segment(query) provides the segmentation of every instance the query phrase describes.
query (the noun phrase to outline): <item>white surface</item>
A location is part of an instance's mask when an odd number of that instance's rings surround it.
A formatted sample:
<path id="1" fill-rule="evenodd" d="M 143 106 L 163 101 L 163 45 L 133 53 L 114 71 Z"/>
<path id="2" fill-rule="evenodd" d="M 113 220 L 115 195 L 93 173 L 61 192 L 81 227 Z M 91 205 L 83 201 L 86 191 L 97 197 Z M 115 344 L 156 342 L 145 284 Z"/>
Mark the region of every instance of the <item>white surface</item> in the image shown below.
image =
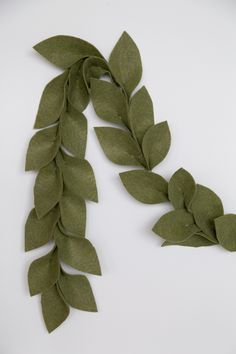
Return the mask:
<path id="1" fill-rule="evenodd" d="M 0 354 L 157 354 L 236 354 L 236 256 L 218 247 L 197 249 L 175 247 L 162 249 L 160 239 L 149 231 L 156 220 L 170 206 L 147 206 L 132 199 L 125 191 L 118 178 L 118 173 L 127 169 L 110 163 L 102 153 L 93 131 L 93 125 L 107 125 L 97 118 L 89 106 L 86 113 L 89 121 L 89 134 L 87 156 L 95 170 L 101 203 L 97 205 L 89 202 L 87 236 L 95 245 L 99 255 L 103 271 L 103 277 L 90 276 L 99 309 L 98 315 L 72 310 L 69 319 L 51 335 L 47 334 L 42 319 L 39 297 L 30 298 L 28 294 L 26 272 L 31 261 L 44 253 L 47 247 L 25 254 L 23 248 L 24 222 L 33 203 L 32 192 L 34 173 L 24 173 L 25 155 L 39 100 L 43 87 L 59 71 L 33 52 L 31 47 L 39 41 L 56 34 L 67 34 L 77 36 L 94 43 L 107 57 L 124 28 L 134 38 L 141 51 L 144 69 L 143 82 L 149 90 L 155 106 L 156 120 L 168 120 L 172 133 L 172 147 L 167 159 L 155 170 L 167 178 L 178 168 L 182 166 L 189 170 L 198 182 L 206 185 L 216 191 L 223 200 L 226 212 L 236 212 L 236 106 L 235 102 L 236 72 L 236 4 L 234 0 L 197 0 L 193 1 L 173 0 L 121 0 L 117 1 L 105 0 L 39 0 L 0 0 L 0 30 L 1 100 L 0 159 L 1 163 L 0 194 L 1 255 L 0 260 Z"/>

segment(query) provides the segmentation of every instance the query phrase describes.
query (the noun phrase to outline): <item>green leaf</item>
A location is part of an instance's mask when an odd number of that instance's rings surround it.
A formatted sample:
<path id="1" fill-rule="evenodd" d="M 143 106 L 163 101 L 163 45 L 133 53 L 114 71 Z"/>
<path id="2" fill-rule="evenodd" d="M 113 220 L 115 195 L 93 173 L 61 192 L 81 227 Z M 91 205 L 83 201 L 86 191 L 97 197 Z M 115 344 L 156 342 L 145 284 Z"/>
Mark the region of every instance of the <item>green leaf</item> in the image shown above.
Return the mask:
<path id="1" fill-rule="evenodd" d="M 141 80 L 142 72 L 142 65 L 139 51 L 136 45 L 127 32 L 123 32 L 122 36 L 120 38 L 116 44 L 111 54 L 109 59 L 109 63 L 112 73 L 115 77 L 119 84 L 123 85 L 129 96 Z"/>
<path id="2" fill-rule="evenodd" d="M 54 232 L 55 226 L 59 218 L 59 212 L 58 208 L 53 208 L 50 212 L 40 219 L 38 219 L 35 209 L 32 209 L 28 217 L 25 227 L 25 252 L 39 247 L 45 244 L 50 240 L 51 240 Z"/>
<path id="3" fill-rule="evenodd" d="M 168 125 L 169 124 L 165 121 L 150 127 L 145 134 L 143 139 L 142 146 L 143 152 L 146 160 L 148 164 L 151 169 L 160 163 L 166 156 L 169 150 L 171 141 L 171 137 Z"/>
<path id="4" fill-rule="evenodd" d="M 64 228 L 75 236 L 85 237 L 86 219 L 86 206 L 85 201 L 81 197 L 77 196 L 72 193 L 66 188 L 63 193 L 60 202 L 61 221 Z"/>
<path id="5" fill-rule="evenodd" d="M 60 138 L 58 132 L 58 126 L 53 126 L 53 127 L 38 131 L 31 139 L 29 145 L 27 153 L 25 171 L 33 170 L 39 170 L 46 165 L 55 158 L 60 145 Z"/>
<path id="6" fill-rule="evenodd" d="M 35 182 L 34 191 L 34 196 L 35 208 L 38 218 L 42 218 L 45 215 L 57 204 L 60 199 L 62 193 L 63 187 L 62 175 L 57 166 L 54 160 L 46 166 L 42 168 L 39 172 Z"/>
<path id="7" fill-rule="evenodd" d="M 70 70 L 69 77 L 68 99 L 75 109 L 81 112 L 84 111 L 87 106 L 89 102 L 89 95 L 86 84 L 84 80 L 83 73 L 83 60 L 81 60 L 73 65 Z"/>
<path id="8" fill-rule="evenodd" d="M 81 238 L 77 237 L 68 236 L 64 234 L 56 227 L 55 234 L 55 238 L 59 253 L 59 258 L 64 262 L 74 268 L 80 271 L 97 275 L 101 275 L 101 271 L 99 261 L 95 249 L 90 242 L 86 239 L 82 237 Z"/>
<path id="9" fill-rule="evenodd" d="M 127 105 L 125 97 L 120 88 L 115 85 L 115 84 L 107 82 L 102 80 L 92 79 L 91 82 L 91 97 L 94 108 L 97 115 L 102 119 L 106 121 L 119 124 L 123 121 L 127 124 Z"/>
<path id="10" fill-rule="evenodd" d="M 170 212 L 162 216 L 154 226 L 153 229 L 154 232 L 161 237 L 170 242 L 181 242 L 187 239 L 191 236 L 195 234 L 196 232 L 200 231 L 198 227 L 194 224 L 194 220 L 192 215 L 183 209 L 179 209 Z"/>
<path id="11" fill-rule="evenodd" d="M 132 129 L 141 146 L 144 135 L 149 128 L 154 125 L 154 117 L 153 106 L 151 98 L 146 88 L 143 86 L 140 90 L 136 92 L 134 96 L 131 99 L 129 113 L 129 118 Z"/>
<path id="12" fill-rule="evenodd" d="M 92 167 L 87 160 L 72 157 L 68 155 L 63 154 L 64 163 L 62 168 L 65 186 L 67 187 L 71 194 L 96 202 L 98 201 L 97 189 L 96 184 L 95 178 Z"/>
<path id="13" fill-rule="evenodd" d="M 52 124 L 56 122 L 59 118 L 64 106 L 65 102 L 65 86 L 67 82 L 68 78 L 68 73 L 66 70 L 64 73 L 58 76 L 48 83 L 43 92 L 40 102 L 37 114 L 34 128 L 38 129 L 39 128 L 43 128 Z"/>
<path id="14" fill-rule="evenodd" d="M 52 63 L 62 68 L 68 68 L 76 62 L 81 59 L 88 56 L 95 56 L 102 57 L 101 53 L 91 44 L 81 39 L 75 37 L 62 35 L 58 35 L 47 39 L 41 42 L 34 46 L 34 48 L 37 52 L 48 60 Z"/>
<path id="15" fill-rule="evenodd" d="M 107 63 L 104 59 L 97 57 L 89 57 L 84 60 L 83 67 L 83 74 L 84 80 L 88 90 L 90 90 L 91 80 L 92 79 L 98 79 L 105 75 L 107 75 L 111 77 L 110 70 Z"/>
<path id="16" fill-rule="evenodd" d="M 114 163 L 122 165 L 129 165 L 138 166 L 142 165 L 142 156 L 139 150 L 137 145 L 129 133 L 124 131 L 120 129 L 108 127 L 96 127 L 95 130 L 97 136 L 103 150 L 106 156 Z"/>
<path id="17" fill-rule="evenodd" d="M 191 202 L 196 192 L 196 185 L 194 180 L 190 173 L 188 172 L 182 168 L 181 168 L 175 172 L 171 178 L 169 182 L 168 188 L 168 192 L 169 198 L 172 204 L 175 209 L 183 209 L 186 207 L 189 211 Z"/>
<path id="18" fill-rule="evenodd" d="M 60 267 L 58 257 L 58 253 L 56 248 L 49 253 L 42 257 L 32 262 L 29 268 L 28 275 L 28 279 L 30 294 L 32 296 L 41 293 L 56 283 L 58 279 Z"/>
<path id="19" fill-rule="evenodd" d="M 164 178 L 157 174 L 147 171 L 137 170 L 133 170 L 135 171 L 131 171 L 120 173 L 121 179 L 124 185 L 127 190 L 134 198 L 143 203 L 151 204 L 155 204 L 164 202 L 168 200 L 167 195 L 167 191 L 168 185 Z"/>
<path id="20" fill-rule="evenodd" d="M 197 190 L 194 198 L 191 204 L 191 209 L 193 213 L 196 223 L 201 229 L 204 233 L 211 236 L 216 239 L 214 220 L 215 219 L 223 215 L 223 206 L 221 201 L 217 195 L 211 190 L 206 187 L 201 185 L 197 185 Z"/>
<path id="21" fill-rule="evenodd" d="M 64 112 L 61 117 L 61 133 L 62 143 L 67 150 L 71 153 L 78 157 L 83 159 L 85 155 L 87 139 L 87 120 L 83 114 L 75 109 L 71 105 L 68 111 Z"/>
<path id="22" fill-rule="evenodd" d="M 214 220 L 215 224 L 217 238 L 220 244 L 226 249 L 230 251 L 236 251 L 236 215 L 234 214 L 227 214 L 217 218 Z"/>
<path id="23" fill-rule="evenodd" d="M 88 280 L 86 276 L 82 275 L 73 275 L 66 273 L 63 271 L 59 279 L 59 286 L 64 297 L 67 303 L 71 306 L 77 309 L 85 311 L 97 312 L 97 308 L 92 289 Z"/>
<path id="24" fill-rule="evenodd" d="M 64 301 L 59 292 L 56 286 L 57 285 L 54 285 L 42 293 L 41 298 L 42 310 L 45 323 L 46 326 L 49 333 L 56 329 L 59 325 L 65 321 L 69 314 L 69 308 Z"/>
<path id="25" fill-rule="evenodd" d="M 179 246 L 196 247 L 214 246 L 216 244 L 197 234 L 194 234 L 194 235 L 182 242 L 176 243 L 174 243 L 166 241 L 163 243 L 161 247 L 169 246 L 174 245 Z"/>

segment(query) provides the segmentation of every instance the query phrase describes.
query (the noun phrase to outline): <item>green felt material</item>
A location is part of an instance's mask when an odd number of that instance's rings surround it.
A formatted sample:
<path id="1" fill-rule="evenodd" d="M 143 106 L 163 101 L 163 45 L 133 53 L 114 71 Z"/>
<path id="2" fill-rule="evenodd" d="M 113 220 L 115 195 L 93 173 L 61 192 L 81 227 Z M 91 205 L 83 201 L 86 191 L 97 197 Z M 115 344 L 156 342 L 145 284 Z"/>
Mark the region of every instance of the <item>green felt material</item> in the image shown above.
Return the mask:
<path id="1" fill-rule="evenodd" d="M 66 303 L 75 308 L 81 310 L 86 311 L 97 312 L 97 308 L 92 289 L 88 280 L 86 276 L 82 275 L 72 275 L 62 271 L 58 283 Z"/>
<path id="2" fill-rule="evenodd" d="M 176 210 L 177 209 L 181 209 L 185 208 L 190 209 L 190 205 L 193 198 L 196 192 L 196 185 L 194 180 L 190 173 L 182 168 L 181 168 L 175 172 L 171 178 L 169 182 L 168 189 L 168 193 L 170 201 Z"/>
<path id="3" fill-rule="evenodd" d="M 144 135 L 149 128 L 154 125 L 154 117 L 153 106 L 151 98 L 146 88 L 144 86 L 138 91 L 137 91 L 131 99 L 129 111 L 129 118 L 131 127 L 134 134 L 137 138 L 141 146 Z"/>
<path id="4" fill-rule="evenodd" d="M 86 220 L 86 205 L 84 199 L 72 193 L 67 189 L 65 189 L 59 203 L 60 207 L 60 211 L 61 219 L 62 224 L 65 229 L 75 236 L 81 237 L 85 236 Z"/>
<path id="5" fill-rule="evenodd" d="M 32 262 L 29 268 L 28 274 L 28 278 L 29 288 L 31 296 L 41 293 L 48 288 L 56 283 L 59 277 L 59 269 L 60 271 L 58 256 L 58 252 L 56 248 L 44 256 Z"/>
<path id="6" fill-rule="evenodd" d="M 59 208 L 54 208 L 45 215 L 45 216 L 40 219 L 39 220 L 35 209 L 32 209 L 27 219 L 25 227 L 25 252 L 39 247 L 45 244 L 50 240 L 51 240 L 54 232 L 55 226 L 59 218 Z"/>
<path id="7" fill-rule="evenodd" d="M 120 38 L 112 51 L 109 59 L 109 63 L 112 73 L 119 84 L 124 87 L 129 96 L 138 84 L 141 78 L 142 74 L 142 67 L 140 55 L 139 51 L 136 45 L 132 39 L 127 32 L 123 32 L 122 36 Z"/>
<path id="8" fill-rule="evenodd" d="M 68 78 L 68 73 L 66 70 L 64 73 L 58 76 L 48 83 L 43 92 L 40 102 L 38 110 L 34 127 L 37 129 L 46 127 L 56 122 L 59 118 L 64 106 L 65 86 L 67 82 Z"/>
<path id="9" fill-rule="evenodd" d="M 41 42 L 34 46 L 34 48 L 37 52 L 48 60 L 52 63 L 62 68 L 67 68 L 69 67 L 79 60 L 88 56 L 95 56 L 102 57 L 101 53 L 92 45 L 86 41 L 75 37 L 62 35 L 58 35 L 47 39 Z"/>
<path id="10" fill-rule="evenodd" d="M 61 137 L 63 146 L 72 154 L 82 159 L 85 157 L 86 146 L 87 140 L 87 120 L 83 114 L 69 105 L 68 111 L 64 112 L 61 117 Z"/>
<path id="11" fill-rule="evenodd" d="M 168 125 L 169 124 L 165 121 L 150 127 L 146 132 L 143 138 L 142 145 L 142 149 L 147 162 L 151 170 L 162 161 L 166 156 L 169 150 L 171 141 L 171 137 Z"/>
<path id="12" fill-rule="evenodd" d="M 59 258 L 67 264 L 80 271 L 97 275 L 101 275 L 101 271 L 100 266 L 97 255 L 95 249 L 90 242 L 86 239 L 82 237 L 73 237 L 63 234 L 60 229 L 56 227 L 54 236 L 58 247 L 59 254 Z"/>
<path id="13" fill-rule="evenodd" d="M 236 251 L 236 215 L 234 214 L 226 214 L 215 219 L 215 225 L 217 238 L 219 242 L 223 247 L 229 251 Z"/>
<path id="14" fill-rule="evenodd" d="M 89 102 L 89 95 L 86 84 L 83 78 L 83 60 L 81 60 L 77 62 L 70 68 L 69 77 L 68 98 L 68 100 L 72 105 L 74 108 L 81 112 L 86 108 Z"/>
<path id="15" fill-rule="evenodd" d="M 184 241 L 194 234 L 200 230 L 197 225 L 194 224 L 193 216 L 184 209 L 179 209 L 170 212 L 162 216 L 153 227 L 153 231 L 158 235 L 163 238 L 167 241 L 177 243 L 175 242 L 180 242 Z"/>
<path id="16" fill-rule="evenodd" d="M 105 75 L 111 78 L 110 70 L 106 61 L 103 59 L 99 57 L 89 57 L 84 60 L 83 67 L 83 73 L 84 81 L 87 87 L 88 91 L 90 91 L 91 81 L 93 79 L 98 79 Z"/>
<path id="17" fill-rule="evenodd" d="M 63 188 L 63 182 L 61 173 L 56 164 L 54 160 L 40 170 L 36 179 L 34 190 L 34 198 L 35 208 L 38 218 L 41 218 L 49 212 L 59 201 L 61 197 Z"/>
<path id="18" fill-rule="evenodd" d="M 71 193 L 77 196 L 96 202 L 98 202 L 97 188 L 95 178 L 92 167 L 87 160 L 72 157 L 65 154 L 63 156 L 64 161 L 62 171 L 65 185 Z"/>
<path id="19" fill-rule="evenodd" d="M 58 290 L 56 285 L 53 286 L 47 289 L 42 293 L 41 298 L 42 310 L 45 323 L 46 326 L 49 333 L 56 329 L 59 325 L 65 321 L 69 314 L 69 308 L 65 302 L 64 301 Z"/>
<path id="20" fill-rule="evenodd" d="M 206 234 L 216 238 L 214 220 L 215 219 L 223 215 L 223 206 L 221 201 L 217 195 L 213 191 L 206 187 L 201 185 L 197 185 L 197 190 L 195 195 L 191 204 L 191 209 L 193 213 L 196 223 L 202 231 Z"/>
<path id="21" fill-rule="evenodd" d="M 94 79 L 91 82 L 91 98 L 96 114 L 102 119 L 109 122 L 120 124 L 123 122 L 127 125 L 127 114 L 128 116 L 126 100 L 124 95 L 120 89 L 114 84 L 106 81 Z"/>
<path id="22" fill-rule="evenodd" d="M 131 171 L 120 173 L 121 179 L 126 189 L 134 198 L 143 203 L 151 204 L 155 204 L 164 202 L 168 201 L 167 193 L 168 185 L 165 179 L 159 175 L 148 171 L 136 170 Z"/>
<path id="23" fill-rule="evenodd" d="M 108 127 L 96 127 L 95 130 L 97 136 L 100 144 L 106 156 L 114 163 L 121 165 L 127 165 L 138 166 L 142 165 L 143 161 L 142 160 L 142 156 L 138 147 L 134 140 L 132 139 L 131 134 L 127 132 L 120 129 Z"/>
<path id="24" fill-rule="evenodd" d="M 49 128 L 38 131 L 31 139 L 29 145 L 27 153 L 25 169 L 26 171 L 33 170 L 39 170 L 53 160 L 56 155 L 59 148 L 60 142 L 60 137 L 58 133 L 58 126 L 54 126 Z"/>
<path id="25" fill-rule="evenodd" d="M 197 234 L 194 234 L 189 238 L 182 242 L 176 243 L 174 243 L 166 241 L 162 244 L 162 247 L 174 245 L 177 246 L 197 247 L 213 246 L 216 244 Z"/>

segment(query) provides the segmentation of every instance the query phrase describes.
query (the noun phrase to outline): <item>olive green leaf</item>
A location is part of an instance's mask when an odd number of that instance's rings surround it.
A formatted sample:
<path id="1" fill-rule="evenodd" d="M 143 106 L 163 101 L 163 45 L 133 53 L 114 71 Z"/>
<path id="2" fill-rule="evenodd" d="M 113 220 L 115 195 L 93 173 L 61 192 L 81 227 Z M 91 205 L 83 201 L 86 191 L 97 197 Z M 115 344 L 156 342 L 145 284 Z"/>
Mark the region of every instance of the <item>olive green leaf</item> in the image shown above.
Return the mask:
<path id="1" fill-rule="evenodd" d="M 187 239 L 194 234 L 201 230 L 194 223 L 193 216 L 184 209 L 180 209 L 169 212 L 162 216 L 154 226 L 153 229 L 154 232 L 161 237 L 170 242 L 181 242 Z"/>
<path id="2" fill-rule="evenodd" d="M 31 139 L 29 145 L 27 153 L 25 171 L 34 170 L 39 170 L 53 160 L 56 155 L 59 148 L 60 142 L 60 138 L 58 133 L 58 129 L 57 125 L 52 127 L 38 131 Z"/>
<path id="3" fill-rule="evenodd" d="M 59 280 L 59 286 L 64 297 L 67 303 L 71 306 L 78 309 L 85 311 L 97 312 L 97 308 L 92 289 L 88 280 L 86 276 L 82 275 L 73 275 L 66 273 L 62 271 Z"/>
<path id="4" fill-rule="evenodd" d="M 81 112 L 86 108 L 89 102 L 89 94 L 83 76 L 83 60 L 80 60 L 71 67 L 69 75 L 69 76 L 68 99 L 75 109 Z"/>
<path id="5" fill-rule="evenodd" d="M 236 215 L 234 214 L 227 214 L 214 219 L 216 231 L 216 235 L 219 242 L 224 248 L 230 251 L 236 251 Z"/>
<path id="6" fill-rule="evenodd" d="M 53 208 L 50 212 L 40 219 L 38 219 L 35 209 L 32 209 L 27 219 L 25 227 L 25 252 L 39 247 L 47 243 L 52 237 L 54 232 L 55 226 L 59 218 L 59 212 L 58 208 Z"/>
<path id="7" fill-rule="evenodd" d="M 52 63 L 62 68 L 68 68 L 76 62 L 81 59 L 88 56 L 95 56 L 102 57 L 101 53 L 91 44 L 81 39 L 75 37 L 62 35 L 58 35 L 47 39 L 35 45 L 34 48 L 37 52 L 48 60 Z"/>
<path id="8" fill-rule="evenodd" d="M 91 79 L 98 79 L 105 75 L 107 75 L 111 78 L 110 70 L 107 63 L 104 59 L 97 57 L 89 57 L 84 60 L 83 67 L 83 75 L 85 83 L 89 92 L 90 89 L 91 81 Z"/>
<path id="9" fill-rule="evenodd" d="M 138 84 L 141 78 L 142 74 L 142 65 L 139 51 L 136 45 L 127 32 L 123 32 L 122 36 L 120 38 L 113 49 L 109 59 L 109 63 L 111 71 L 118 83 L 122 85 L 125 89 L 129 96 Z"/>
<path id="10" fill-rule="evenodd" d="M 202 231 L 206 234 L 216 238 L 214 220 L 215 219 L 223 215 L 223 206 L 221 201 L 217 195 L 213 191 L 206 187 L 201 185 L 197 185 L 197 190 L 195 195 L 191 204 L 191 209 L 193 213 L 196 223 Z"/>
<path id="11" fill-rule="evenodd" d="M 169 198 L 172 204 L 175 209 L 180 209 L 187 208 L 189 211 L 191 202 L 196 192 L 196 186 L 195 182 L 193 178 L 189 172 L 182 168 L 181 168 L 175 172 L 172 176 L 169 182 L 168 188 L 168 192 Z"/>
<path id="12" fill-rule="evenodd" d="M 66 70 L 64 73 L 58 76 L 48 83 L 43 92 L 40 102 L 37 114 L 35 123 L 34 128 L 38 129 L 39 128 L 43 128 L 50 125 L 54 123 L 58 120 L 64 106 L 65 86 L 67 82 L 68 78 L 68 73 Z"/>
<path id="13" fill-rule="evenodd" d="M 176 243 L 165 241 L 164 242 L 161 247 L 169 246 L 174 245 L 179 246 L 196 247 L 213 246 L 216 244 L 203 237 L 197 234 L 194 234 L 189 238 L 182 242 Z"/>
<path id="14" fill-rule="evenodd" d="M 63 154 L 64 163 L 62 169 L 64 180 L 65 185 L 71 193 L 75 195 L 92 201 L 97 202 L 98 200 L 97 190 L 95 178 L 92 167 L 87 160 L 72 157 L 68 155 Z"/>
<path id="15" fill-rule="evenodd" d="M 137 145 L 129 133 L 124 131 L 120 129 L 108 127 L 96 127 L 95 131 L 101 146 L 106 156 L 114 163 L 122 165 L 129 165 L 138 166 L 142 165 L 143 161 L 142 160 L 142 156 L 139 150 Z"/>
<path id="16" fill-rule="evenodd" d="M 146 160 L 150 169 L 154 168 L 157 165 L 165 158 L 169 150 L 171 141 L 171 137 L 168 125 L 169 124 L 165 121 L 150 127 L 146 132 L 143 139 L 142 146 L 143 152 Z"/>
<path id="17" fill-rule="evenodd" d="M 137 170 L 133 170 L 135 171 L 131 171 L 120 173 L 120 177 L 124 185 L 127 190 L 134 198 L 143 203 L 151 204 L 155 204 L 164 202 L 168 200 L 167 195 L 168 184 L 164 178 L 157 174 L 147 171 Z"/>
<path id="18" fill-rule="evenodd" d="M 75 236 L 79 236 L 81 237 L 85 236 L 86 220 L 86 206 L 85 201 L 81 197 L 77 196 L 72 193 L 66 188 L 64 191 L 59 204 L 60 205 L 61 221 L 64 228 Z"/>
<path id="19" fill-rule="evenodd" d="M 120 88 L 119 88 L 114 84 L 103 80 L 91 79 L 91 97 L 94 108 L 97 115 L 102 119 L 106 121 L 119 124 L 122 123 L 122 119 L 127 125 L 127 105 L 125 97 Z"/>
<path id="20" fill-rule="evenodd" d="M 143 86 L 140 90 L 136 92 L 134 96 L 131 99 L 129 113 L 129 118 L 132 129 L 141 146 L 143 137 L 146 132 L 150 127 L 154 125 L 154 117 L 153 106 L 151 98 L 146 88 Z"/>
<path id="21" fill-rule="evenodd" d="M 59 258 L 67 264 L 80 271 L 97 275 L 101 275 L 101 271 L 99 261 L 95 249 L 90 242 L 86 239 L 82 237 L 76 237 L 68 236 L 64 234 L 56 226 L 55 233 L 55 238 L 59 253 Z"/>
<path id="22" fill-rule="evenodd" d="M 85 155 L 86 146 L 87 138 L 87 120 L 83 114 L 69 105 L 68 111 L 62 113 L 61 118 L 61 133 L 62 143 L 67 150 L 71 153 L 78 157 L 83 159 Z"/>
<path id="23" fill-rule="evenodd" d="M 56 285 L 54 285 L 43 292 L 41 296 L 42 311 L 46 327 L 49 333 L 56 329 L 59 325 L 65 321 L 69 314 L 69 308 L 64 301 L 59 292 Z"/>
<path id="24" fill-rule="evenodd" d="M 44 256 L 32 262 L 29 268 L 28 275 L 28 279 L 30 294 L 32 296 L 41 293 L 49 287 L 53 285 L 57 282 L 59 275 L 60 265 L 59 267 L 58 253 L 56 248 Z"/>
<path id="25" fill-rule="evenodd" d="M 63 182 L 61 173 L 56 164 L 54 160 L 46 166 L 42 168 L 39 172 L 35 182 L 34 191 L 34 198 L 35 208 L 38 218 L 42 218 L 45 215 L 57 204 L 60 199 L 62 193 L 63 187 Z"/>

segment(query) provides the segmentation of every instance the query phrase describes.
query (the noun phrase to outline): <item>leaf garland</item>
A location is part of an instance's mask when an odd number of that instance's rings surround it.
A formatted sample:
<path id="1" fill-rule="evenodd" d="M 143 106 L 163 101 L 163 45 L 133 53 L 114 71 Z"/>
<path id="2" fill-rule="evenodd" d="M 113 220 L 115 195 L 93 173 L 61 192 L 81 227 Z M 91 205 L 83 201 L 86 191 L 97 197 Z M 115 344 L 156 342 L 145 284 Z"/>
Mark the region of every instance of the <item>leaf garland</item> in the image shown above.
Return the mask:
<path id="1" fill-rule="evenodd" d="M 170 149 L 171 137 L 167 122 L 154 123 L 154 113 L 152 101 L 147 89 L 143 86 L 133 94 L 142 77 L 142 66 L 139 50 L 129 35 L 124 32 L 113 49 L 108 62 L 93 45 L 81 39 L 69 36 L 56 36 L 41 42 L 34 47 L 42 56 L 65 71 L 49 82 L 42 93 L 34 128 L 40 129 L 30 141 L 26 159 L 26 170 L 38 171 L 34 189 L 34 198 L 35 208 L 30 211 L 25 228 L 25 251 L 33 250 L 51 241 L 54 245 L 47 254 L 34 261 L 29 268 L 28 276 L 30 295 L 41 294 L 42 312 L 47 329 L 50 333 L 61 324 L 69 315 L 70 307 L 86 311 L 97 312 L 97 307 L 90 284 L 86 276 L 81 274 L 74 275 L 66 273 L 61 264 L 63 262 L 81 272 L 101 275 L 101 270 L 95 247 L 85 238 L 86 228 L 86 200 L 99 201 L 95 178 L 92 168 L 85 158 L 87 135 L 87 120 L 83 113 L 91 99 L 96 114 L 102 119 L 120 127 L 96 127 L 95 131 L 101 147 L 108 159 L 117 164 L 135 166 L 139 168 L 132 171 L 122 172 L 120 176 L 122 183 L 131 196 L 140 202 L 148 204 L 157 204 L 169 201 L 174 209 L 162 216 L 153 227 L 153 231 L 164 239 L 162 247 L 173 245 L 193 247 L 211 246 L 219 243 L 228 251 L 236 251 L 236 214 L 224 214 L 222 203 L 218 196 L 208 188 L 196 183 L 190 173 L 182 168 L 175 172 L 168 183 L 162 176 L 150 171 L 163 161 Z"/>

